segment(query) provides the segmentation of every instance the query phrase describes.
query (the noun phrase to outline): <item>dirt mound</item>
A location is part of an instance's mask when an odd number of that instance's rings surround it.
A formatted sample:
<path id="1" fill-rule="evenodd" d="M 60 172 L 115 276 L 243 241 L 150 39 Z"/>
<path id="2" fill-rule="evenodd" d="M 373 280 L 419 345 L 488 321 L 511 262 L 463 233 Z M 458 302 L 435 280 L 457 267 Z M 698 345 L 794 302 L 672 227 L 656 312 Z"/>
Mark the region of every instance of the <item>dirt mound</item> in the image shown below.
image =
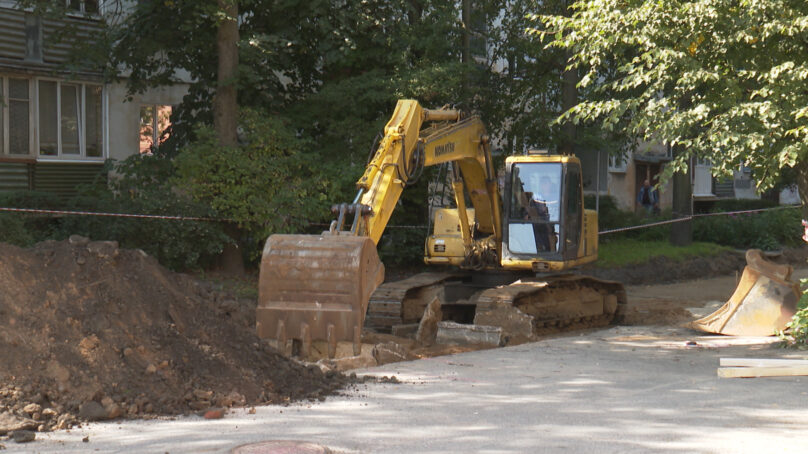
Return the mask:
<path id="1" fill-rule="evenodd" d="M 0 420 L 6 427 L 37 428 L 41 430 L 70 427 L 75 421 L 177 414 L 219 407 L 265 403 L 283 403 L 303 399 L 322 399 L 352 382 L 348 377 L 295 363 L 263 345 L 254 333 L 254 301 L 234 299 L 190 277 L 168 271 L 141 250 L 120 250 L 115 242 L 92 242 L 78 236 L 67 241 L 42 243 L 28 250 L 0 243 Z"/>

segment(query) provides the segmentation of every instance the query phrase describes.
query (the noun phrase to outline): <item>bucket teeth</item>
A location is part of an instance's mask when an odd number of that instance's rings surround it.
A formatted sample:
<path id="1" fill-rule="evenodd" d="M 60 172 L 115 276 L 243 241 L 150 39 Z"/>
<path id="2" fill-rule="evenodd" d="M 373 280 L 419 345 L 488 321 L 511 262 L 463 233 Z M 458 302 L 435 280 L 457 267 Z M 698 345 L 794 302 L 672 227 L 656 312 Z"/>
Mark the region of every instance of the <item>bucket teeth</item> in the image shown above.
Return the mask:
<path id="1" fill-rule="evenodd" d="M 256 315 L 258 336 L 264 338 L 275 339 L 284 344 L 288 340 L 300 340 L 304 355 L 308 353 L 313 341 L 327 341 L 330 352 L 335 351 L 337 341 L 351 341 L 358 345 L 360 341 L 359 337 L 370 295 L 384 279 L 384 268 L 377 255 L 375 243 L 367 237 L 319 235 L 272 235 L 268 239 L 263 253 L 259 281 L 259 299 Z"/>

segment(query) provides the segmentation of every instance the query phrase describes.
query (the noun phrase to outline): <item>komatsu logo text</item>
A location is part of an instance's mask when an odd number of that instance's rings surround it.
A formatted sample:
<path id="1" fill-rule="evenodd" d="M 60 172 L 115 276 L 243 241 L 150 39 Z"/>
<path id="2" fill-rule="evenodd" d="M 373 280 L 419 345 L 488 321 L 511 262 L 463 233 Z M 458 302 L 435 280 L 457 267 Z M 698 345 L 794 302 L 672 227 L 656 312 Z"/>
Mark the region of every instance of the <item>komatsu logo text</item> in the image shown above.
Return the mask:
<path id="1" fill-rule="evenodd" d="M 453 153 L 455 149 L 455 143 L 453 142 L 449 142 L 449 143 L 442 145 L 437 145 L 435 148 L 435 156 L 439 156 L 450 153 Z"/>

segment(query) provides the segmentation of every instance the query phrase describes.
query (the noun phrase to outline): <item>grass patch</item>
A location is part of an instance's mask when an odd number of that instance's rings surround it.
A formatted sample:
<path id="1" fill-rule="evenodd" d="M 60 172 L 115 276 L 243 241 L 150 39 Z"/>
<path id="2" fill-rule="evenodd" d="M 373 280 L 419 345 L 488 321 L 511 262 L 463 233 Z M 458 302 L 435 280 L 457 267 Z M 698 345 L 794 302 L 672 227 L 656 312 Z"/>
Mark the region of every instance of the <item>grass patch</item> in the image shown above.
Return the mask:
<path id="1" fill-rule="evenodd" d="M 677 261 L 681 261 L 688 257 L 699 256 L 713 256 L 732 249 L 731 248 L 713 243 L 695 242 L 685 247 L 674 246 L 666 241 L 645 241 L 634 239 L 619 239 L 600 243 L 599 250 L 598 266 L 604 268 L 617 267 L 626 265 L 643 263 L 655 257 L 663 256 Z"/>

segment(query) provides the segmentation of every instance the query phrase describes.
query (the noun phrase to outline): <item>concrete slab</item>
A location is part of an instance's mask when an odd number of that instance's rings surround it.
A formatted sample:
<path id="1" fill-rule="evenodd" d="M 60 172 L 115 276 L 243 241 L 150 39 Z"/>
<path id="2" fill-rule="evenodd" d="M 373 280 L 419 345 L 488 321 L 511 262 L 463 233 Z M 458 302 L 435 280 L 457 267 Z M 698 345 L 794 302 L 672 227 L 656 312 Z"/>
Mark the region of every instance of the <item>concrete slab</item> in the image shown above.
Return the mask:
<path id="1" fill-rule="evenodd" d="M 466 345 L 473 344 L 488 345 L 497 347 L 503 344 L 503 328 L 496 326 L 461 324 L 450 321 L 437 322 L 437 331 L 436 342 L 439 344 L 447 344 Z"/>

